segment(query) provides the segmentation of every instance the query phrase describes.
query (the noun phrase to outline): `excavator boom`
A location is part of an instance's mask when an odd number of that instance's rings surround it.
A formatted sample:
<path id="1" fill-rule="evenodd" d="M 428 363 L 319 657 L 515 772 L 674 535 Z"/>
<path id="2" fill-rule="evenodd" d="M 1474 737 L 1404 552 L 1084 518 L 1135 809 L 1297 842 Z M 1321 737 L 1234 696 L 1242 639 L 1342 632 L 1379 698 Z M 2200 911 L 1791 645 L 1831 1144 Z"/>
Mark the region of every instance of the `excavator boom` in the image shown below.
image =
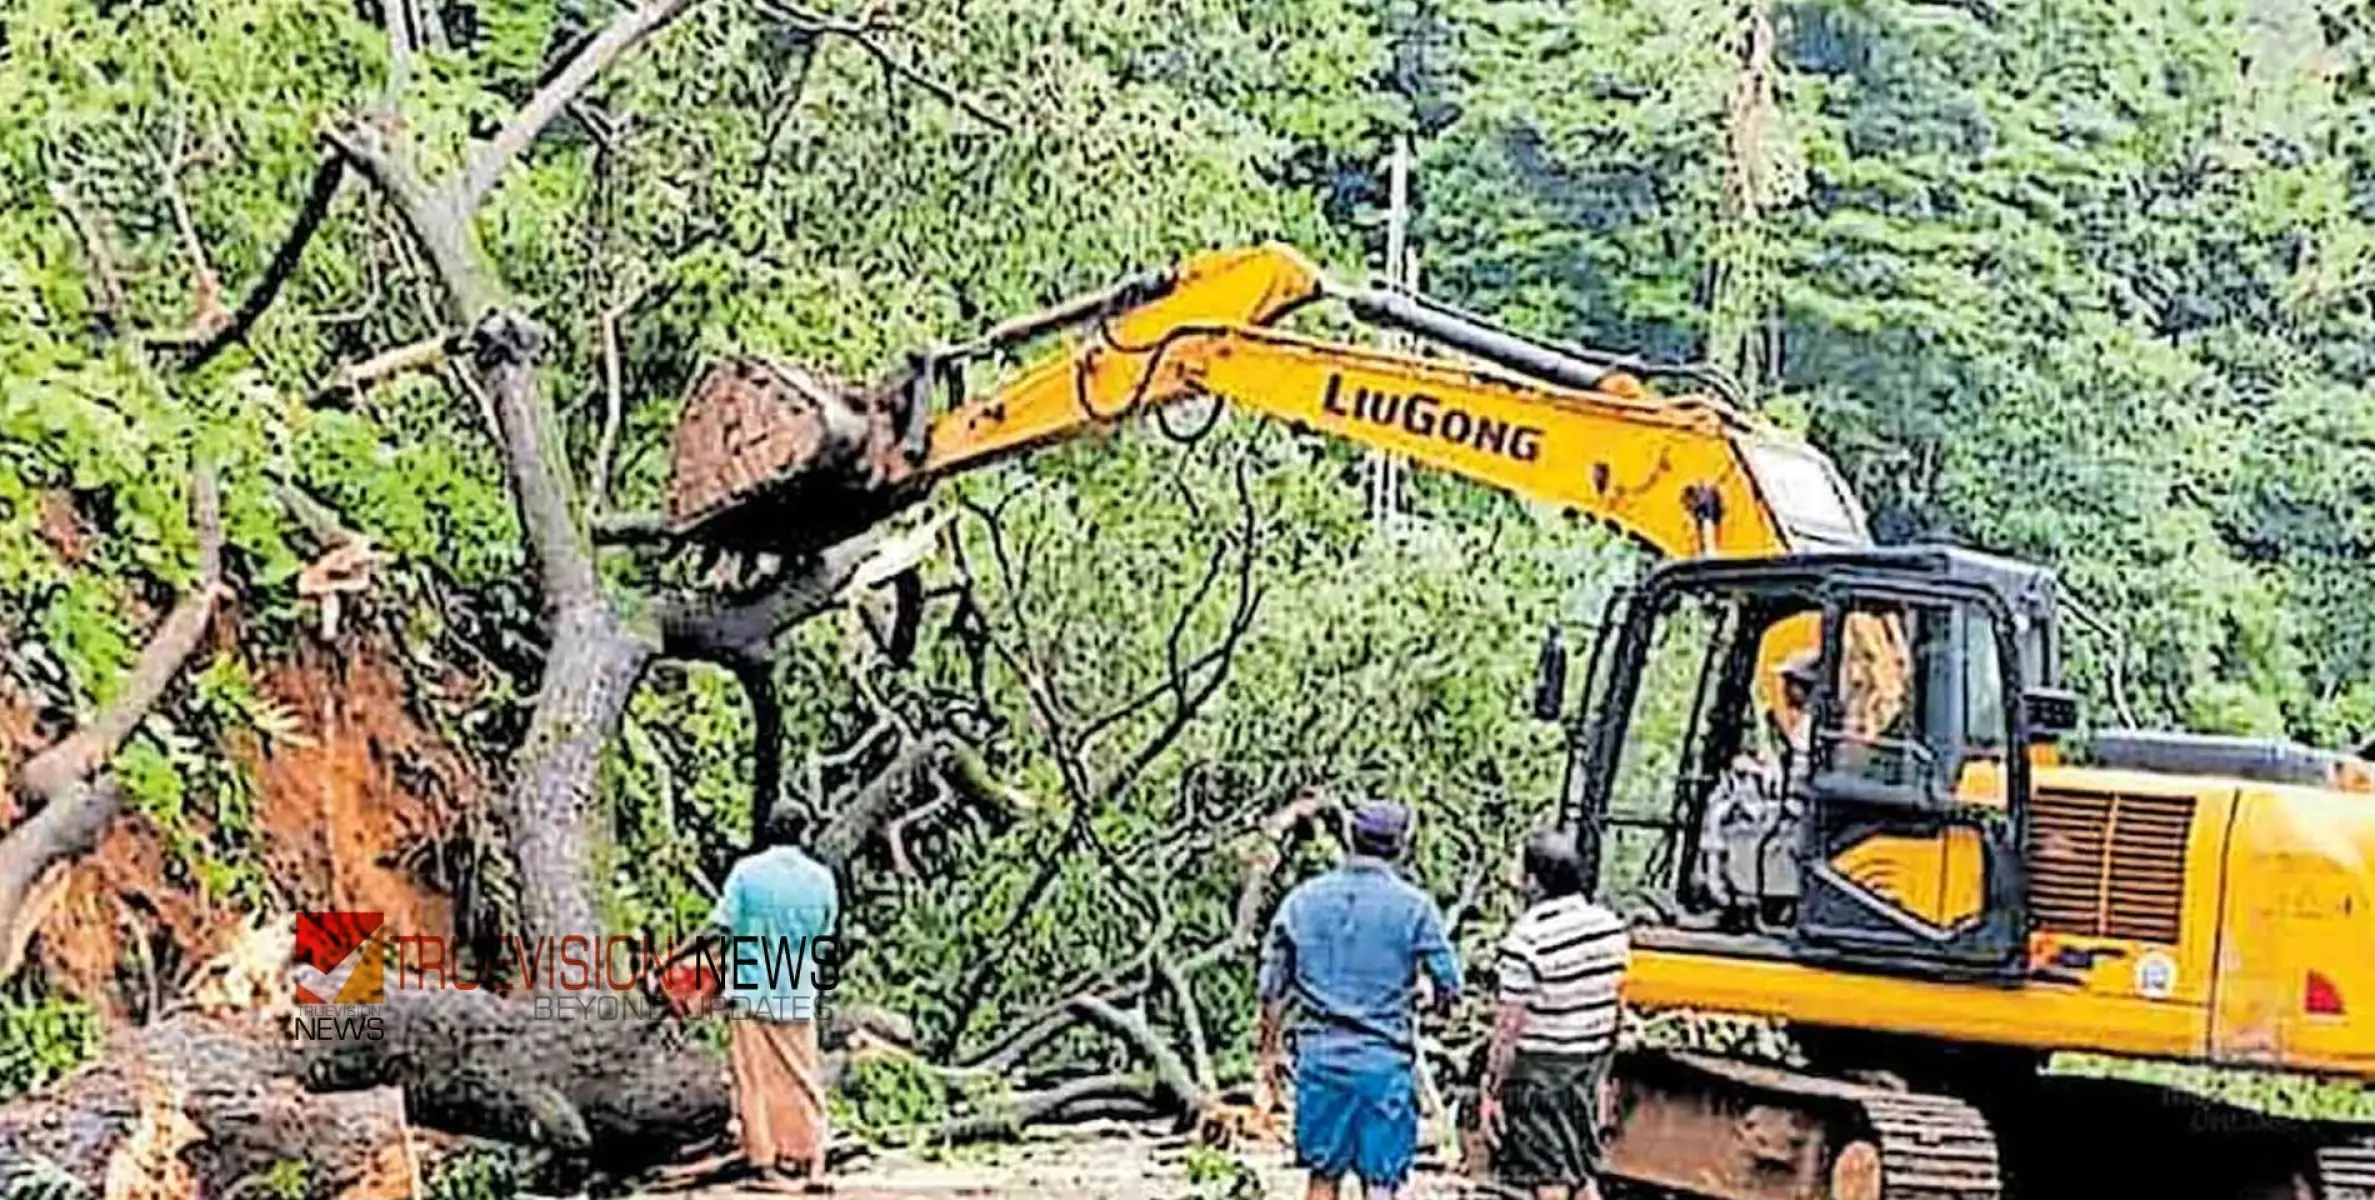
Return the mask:
<path id="1" fill-rule="evenodd" d="M 1336 282 L 1290 246 L 1266 244 L 1216 250 L 1001 324 L 970 342 L 918 355 L 904 376 L 857 412 L 837 413 L 830 383 L 777 367 L 731 362 L 711 374 L 680 421 L 670 522 L 685 539 L 799 552 L 864 528 L 949 476 L 1106 428 L 1165 406 L 1202 397 L 1381 450 L 1617 527 L 1668 558 L 1768 556 L 1867 546 L 1866 516 L 1825 455 L 1716 394 L 1652 395 L 1639 380 L 1650 373 L 1695 374 L 1556 346 L 1415 296 Z M 1461 357 L 1429 357 L 1303 336 L 1273 327 L 1299 308 L 1335 299 L 1372 324 L 1408 332 Z M 1061 330 L 1072 338 L 981 395 L 936 403 L 969 364 Z M 1771 710 L 1783 704 L 1780 665 L 1813 649 L 1818 627 L 1808 620 L 1778 631 L 1765 648 L 1759 690 Z M 1858 625 L 1854 652 L 1884 679 L 1902 679 L 1906 651 L 1892 630 Z M 789 542 L 785 522 L 753 502 L 772 494 L 808 542 Z M 1893 687 L 1875 690 L 1884 709 Z"/>
<path id="2" fill-rule="evenodd" d="M 1408 297 L 1333 284 L 1290 249 L 1271 246 L 1191 258 L 1161 292 L 1112 315 L 1098 315 L 1080 345 L 1036 363 L 1004 385 L 932 421 L 922 475 L 945 476 L 1184 400 L 1206 396 L 1615 524 L 1672 557 L 1763 554 L 1865 544 L 1864 517 L 1823 456 L 1714 397 L 1649 397 L 1629 373 Z M 1397 327 L 1480 361 L 1473 364 L 1313 339 L 1264 326 L 1322 297 L 1340 299 L 1374 323 Z"/>

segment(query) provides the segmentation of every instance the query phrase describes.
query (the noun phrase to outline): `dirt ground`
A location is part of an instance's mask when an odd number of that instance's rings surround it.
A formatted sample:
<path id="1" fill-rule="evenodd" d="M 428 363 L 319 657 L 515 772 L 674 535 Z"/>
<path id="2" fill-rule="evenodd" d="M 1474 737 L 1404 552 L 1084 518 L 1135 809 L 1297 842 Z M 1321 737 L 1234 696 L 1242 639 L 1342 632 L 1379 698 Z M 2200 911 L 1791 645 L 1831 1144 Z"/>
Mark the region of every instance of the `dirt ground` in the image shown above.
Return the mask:
<path id="1" fill-rule="evenodd" d="M 884 1152 L 844 1166 L 829 1194 L 847 1200 L 947 1200 L 958 1197 L 1066 1200 L 1281 1200 L 1303 1196 L 1304 1182 L 1285 1147 L 1264 1145 L 1231 1153 L 1193 1150 L 1184 1138 L 1155 1136 L 1118 1125 L 1042 1134 L 1022 1143 L 978 1148 L 929 1157 L 908 1152 Z M 1402 1200 L 1499 1195 L 1458 1176 L 1438 1152 L 1422 1152 L 1415 1177 Z M 639 1192 L 650 1200 L 741 1200 L 798 1193 L 722 1184 Z M 1349 1182 L 1341 1194 L 1349 1200 L 1361 1195 Z"/>

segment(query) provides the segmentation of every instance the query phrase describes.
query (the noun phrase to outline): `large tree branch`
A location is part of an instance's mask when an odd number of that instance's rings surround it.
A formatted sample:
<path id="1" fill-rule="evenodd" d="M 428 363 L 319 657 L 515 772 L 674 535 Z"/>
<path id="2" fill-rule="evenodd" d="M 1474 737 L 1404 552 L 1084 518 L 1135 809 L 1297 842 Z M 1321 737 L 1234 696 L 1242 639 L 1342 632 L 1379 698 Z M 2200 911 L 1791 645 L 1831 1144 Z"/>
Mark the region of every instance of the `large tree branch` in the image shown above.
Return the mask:
<path id="1" fill-rule="evenodd" d="M 443 287 L 444 315 L 451 325 L 466 328 L 476 325 L 502 298 L 498 281 L 476 261 L 470 246 L 468 214 L 455 210 L 447 196 L 432 189 L 386 142 L 384 131 L 366 123 L 349 129 L 325 131 L 323 138 L 351 166 L 376 187 L 394 208 L 407 234 L 429 262 Z"/>
<path id="2" fill-rule="evenodd" d="M 1155 1033 L 1140 1016 L 1124 1011 L 1096 996 L 1085 995 L 1074 998 L 1067 1006 L 1074 1015 L 1124 1041 L 1149 1060 L 1162 1094 L 1185 1111 L 1192 1111 L 1200 1104 L 1203 1093 L 1178 1054 Z"/>
<path id="3" fill-rule="evenodd" d="M 619 57 L 684 14 L 696 0 L 651 0 L 623 13 L 560 70 L 504 125 L 497 135 L 477 151 L 451 193 L 455 212 L 474 213 L 507 168 L 565 108 Z"/>
<path id="4" fill-rule="evenodd" d="M 1075 1080 L 1015 1098 L 1011 1104 L 970 1116 L 953 1119 L 937 1127 L 922 1140 L 931 1144 L 951 1144 L 992 1139 L 1010 1138 L 1026 1126 L 1097 1101 L 1116 1100 L 1140 1101 L 1153 1108 L 1154 1095 L 1143 1077 L 1127 1074 L 1108 1074 Z"/>
<path id="5" fill-rule="evenodd" d="M 758 598 L 721 605 L 677 603 L 665 606 L 658 615 L 663 655 L 720 662 L 765 646 L 781 631 L 829 608 L 879 545 L 880 531 L 869 531 L 828 548 L 817 555 L 802 569 L 791 571 Z"/>
<path id="6" fill-rule="evenodd" d="M 93 721 L 27 762 L 16 781 L 19 792 L 42 802 L 42 807 L 0 839 L 0 980 L 14 974 L 50 892 L 40 885 L 53 866 L 89 851 L 119 810 L 118 792 L 102 773 L 131 732 L 143 720 L 195 650 L 214 609 L 221 583 L 221 531 L 218 500 L 211 469 L 201 468 L 192 482 L 193 521 L 199 539 L 199 577 L 145 645 L 130 675 Z"/>
<path id="7" fill-rule="evenodd" d="M 231 344 L 245 338 L 278 295 L 281 288 L 294 273 L 304 251 L 324 221 L 345 176 L 345 160 L 335 153 L 325 157 L 315 171 L 307 196 L 290 231 L 277 250 L 261 279 L 224 325 L 190 351 L 185 366 L 193 370 L 203 366 Z"/>
<path id="8" fill-rule="evenodd" d="M 562 458 L 564 451 L 553 417 L 534 376 L 543 334 L 518 315 L 499 310 L 477 325 L 471 336 L 475 372 L 491 393 L 522 522 L 541 567 L 547 610 L 601 602 L 590 544 L 579 522 L 573 475 Z"/>

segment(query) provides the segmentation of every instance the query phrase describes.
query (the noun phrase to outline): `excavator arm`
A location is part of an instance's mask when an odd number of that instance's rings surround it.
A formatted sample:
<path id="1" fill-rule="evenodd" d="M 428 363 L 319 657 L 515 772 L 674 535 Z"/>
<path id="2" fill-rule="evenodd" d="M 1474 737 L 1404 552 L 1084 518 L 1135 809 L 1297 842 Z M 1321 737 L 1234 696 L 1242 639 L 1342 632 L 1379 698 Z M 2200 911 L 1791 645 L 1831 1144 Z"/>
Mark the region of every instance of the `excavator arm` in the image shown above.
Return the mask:
<path id="1" fill-rule="evenodd" d="M 993 328 L 972 342 L 924 353 L 862 413 L 834 415 L 820 380 L 742 363 L 717 372 L 680 425 L 671 519 L 680 537 L 774 541 L 783 527 L 776 517 L 739 512 L 755 494 L 774 493 L 778 511 L 797 511 L 811 539 L 851 533 L 952 475 L 1102 429 L 1170 404 L 1205 397 L 1384 451 L 1618 527 L 1667 557 L 1768 556 L 1869 544 L 1863 511 L 1825 456 L 1718 395 L 1653 396 L 1640 381 L 1652 372 L 1689 373 L 1580 353 L 1411 295 L 1339 284 L 1290 247 L 1269 244 L 1212 251 Z M 1321 300 L 1339 300 L 1368 323 L 1400 329 L 1461 356 L 1441 359 L 1316 339 L 1273 327 L 1290 313 Z M 1071 339 L 984 393 L 939 405 L 967 365 L 1060 330 Z M 1760 693 L 1779 702 L 1778 664 L 1820 642 L 1811 619 L 1776 629 L 1761 649 Z M 1897 638 L 1854 629 L 1850 654 L 1878 664 L 1879 701 L 1890 708 L 1907 659 Z M 863 486 L 813 487 L 812 476 L 844 480 L 849 465 L 821 447 L 862 445 Z M 799 421 L 767 418 L 778 410 L 809 414 Z"/>
<path id="2" fill-rule="evenodd" d="M 941 478 L 1184 400 L 1210 396 L 1301 428 L 1317 430 L 1616 525 L 1669 557 L 1772 554 L 1866 542 L 1862 513 L 1822 456 L 1713 397 L 1652 398 L 1631 374 L 1407 297 L 1335 285 L 1291 249 L 1267 246 L 1203 254 L 1124 308 L 1076 318 L 1092 326 L 1086 337 L 931 422 L 920 472 Z M 1398 326 L 1482 360 L 1478 366 L 1320 340 L 1265 327 L 1294 310 L 1321 298 L 1341 298 L 1375 323 Z"/>

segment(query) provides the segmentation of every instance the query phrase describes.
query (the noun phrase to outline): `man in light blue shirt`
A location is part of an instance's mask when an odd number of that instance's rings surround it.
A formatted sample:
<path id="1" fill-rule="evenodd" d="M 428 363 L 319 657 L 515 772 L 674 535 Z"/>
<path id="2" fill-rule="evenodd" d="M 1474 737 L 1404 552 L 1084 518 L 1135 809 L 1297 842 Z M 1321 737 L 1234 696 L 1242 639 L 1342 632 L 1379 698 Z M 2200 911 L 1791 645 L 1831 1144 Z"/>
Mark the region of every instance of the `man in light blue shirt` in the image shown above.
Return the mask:
<path id="1" fill-rule="evenodd" d="M 1294 1031 L 1295 1141 L 1312 1200 L 1332 1200 L 1344 1174 L 1358 1175 L 1367 1196 L 1389 1196 L 1404 1186 L 1415 1154 L 1417 1129 L 1416 1034 L 1411 1009 L 1419 973 L 1429 975 L 1438 1011 L 1448 1011 L 1463 987 L 1462 972 L 1435 901 L 1392 869 L 1409 835 L 1410 813 L 1399 805 L 1378 802 L 1362 808 L 1352 821 L 1351 854 L 1338 869 L 1301 884 L 1282 901 L 1264 944 L 1259 982 L 1262 1005 L 1261 1071 L 1266 1084 L 1281 1072 L 1284 1011 L 1290 1000 L 1301 1010 Z"/>
<path id="2" fill-rule="evenodd" d="M 781 1021 L 814 1021 L 821 980 L 829 980 L 836 965 L 832 933 L 838 917 L 838 884 L 831 870 L 804 852 L 798 843 L 805 836 L 805 817 L 784 805 L 778 805 L 762 832 L 759 849 L 735 863 L 709 921 L 724 937 L 722 998 L 732 1014 Z"/>
<path id="3" fill-rule="evenodd" d="M 736 863 L 724 885 L 711 918 L 711 936 L 723 942 L 721 996 L 732 1024 L 731 1059 L 741 1144 L 754 1171 L 823 1177 L 828 1138 L 817 1026 L 819 993 L 832 983 L 840 962 L 832 933 L 838 918 L 838 883 L 832 871 L 799 848 L 807 832 L 805 813 L 779 802 L 763 823 L 757 850 Z"/>

